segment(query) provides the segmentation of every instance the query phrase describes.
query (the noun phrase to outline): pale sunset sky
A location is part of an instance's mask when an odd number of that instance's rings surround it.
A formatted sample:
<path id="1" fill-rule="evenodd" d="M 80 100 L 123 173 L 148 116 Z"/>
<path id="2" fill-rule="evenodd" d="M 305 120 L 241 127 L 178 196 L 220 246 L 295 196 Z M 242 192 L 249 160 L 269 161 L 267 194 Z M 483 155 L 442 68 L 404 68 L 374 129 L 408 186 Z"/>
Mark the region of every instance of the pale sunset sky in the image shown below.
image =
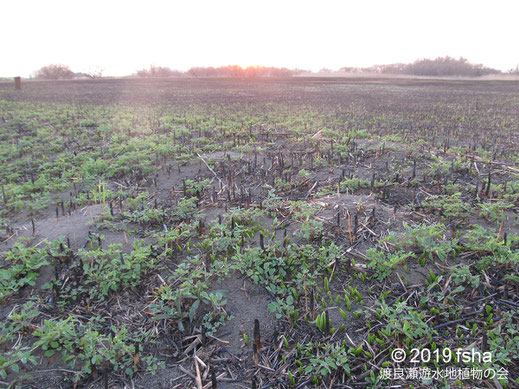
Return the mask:
<path id="1" fill-rule="evenodd" d="M 435 58 L 441 56 L 465 57 L 471 62 L 506 71 L 519 65 L 519 0 L 478 1 L 452 0 L 423 1 L 419 0 L 311 1 L 231 0 L 149 1 L 89 0 L 58 1 L 52 0 L 5 0 L 0 3 L 2 15 L 0 26 L 1 45 L 0 76 L 28 76 L 41 67 L 53 63 L 67 64 L 75 72 L 103 69 L 106 76 L 125 76 L 152 64 L 187 71 L 191 66 L 258 65 L 306 69 L 317 71 L 322 68 L 338 69 L 345 66 L 367 66 L 400 62 L 408 63 L 420 58 Z"/>

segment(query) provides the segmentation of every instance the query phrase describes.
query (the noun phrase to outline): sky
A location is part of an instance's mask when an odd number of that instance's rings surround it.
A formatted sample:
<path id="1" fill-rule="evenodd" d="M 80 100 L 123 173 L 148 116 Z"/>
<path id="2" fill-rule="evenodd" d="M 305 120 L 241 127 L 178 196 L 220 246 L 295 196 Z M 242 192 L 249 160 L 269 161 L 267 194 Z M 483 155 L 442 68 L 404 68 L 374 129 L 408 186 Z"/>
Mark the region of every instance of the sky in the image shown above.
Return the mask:
<path id="1" fill-rule="evenodd" d="M 55 63 L 68 65 L 74 72 L 91 72 L 102 68 L 104 76 L 125 76 L 152 65 L 186 70 L 193 66 L 218 66 L 236 64 L 243 67 L 257 65 L 306 69 L 317 71 L 322 68 L 337 69 L 346 66 L 365 67 L 377 64 L 408 63 L 420 58 L 465 57 L 471 62 L 506 71 L 519 65 L 519 0 L 470 1 L 377 0 L 352 1 L 232 0 L 141 1 L 97 0 L 2 0 L 0 30 L 1 44 L 0 77 L 29 76 L 42 66 Z"/>

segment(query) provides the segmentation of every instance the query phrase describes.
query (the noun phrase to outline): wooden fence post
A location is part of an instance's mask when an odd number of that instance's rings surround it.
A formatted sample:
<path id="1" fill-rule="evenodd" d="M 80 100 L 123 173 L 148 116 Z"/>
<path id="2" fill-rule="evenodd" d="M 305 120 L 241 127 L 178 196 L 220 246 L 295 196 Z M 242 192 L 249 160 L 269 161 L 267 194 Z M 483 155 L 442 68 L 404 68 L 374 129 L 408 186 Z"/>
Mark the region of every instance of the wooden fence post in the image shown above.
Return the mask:
<path id="1" fill-rule="evenodd" d="M 15 88 L 16 90 L 20 90 L 22 89 L 21 76 L 20 78 L 19 76 L 14 78 L 15 84 Z"/>

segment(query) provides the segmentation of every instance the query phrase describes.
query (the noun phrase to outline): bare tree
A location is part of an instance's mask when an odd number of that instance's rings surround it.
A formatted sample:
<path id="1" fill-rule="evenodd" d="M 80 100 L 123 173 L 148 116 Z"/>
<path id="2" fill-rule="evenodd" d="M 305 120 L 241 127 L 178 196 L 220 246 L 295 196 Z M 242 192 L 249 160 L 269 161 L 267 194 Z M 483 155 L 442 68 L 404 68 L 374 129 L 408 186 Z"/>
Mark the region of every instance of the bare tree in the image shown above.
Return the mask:
<path id="1" fill-rule="evenodd" d="M 93 79 L 95 79 L 102 78 L 103 76 L 104 69 L 99 66 L 97 66 L 93 68 L 86 72 L 87 76 Z"/>
<path id="2" fill-rule="evenodd" d="M 519 64 L 518 64 L 515 69 L 511 69 L 507 72 L 510 74 L 516 75 L 519 74 Z"/>

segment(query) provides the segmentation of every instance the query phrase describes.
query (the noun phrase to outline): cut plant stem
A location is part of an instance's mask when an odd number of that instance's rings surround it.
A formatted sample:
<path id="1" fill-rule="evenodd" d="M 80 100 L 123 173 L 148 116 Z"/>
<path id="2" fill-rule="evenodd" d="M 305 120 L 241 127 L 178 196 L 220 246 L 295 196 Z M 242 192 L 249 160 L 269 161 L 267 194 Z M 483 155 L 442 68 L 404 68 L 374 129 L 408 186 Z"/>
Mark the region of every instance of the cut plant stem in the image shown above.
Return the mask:
<path id="1" fill-rule="evenodd" d="M 328 335 L 330 332 L 330 323 L 328 310 L 326 310 L 325 313 L 325 331 Z"/>
<path id="2" fill-rule="evenodd" d="M 263 234 L 261 232 L 260 235 L 260 246 L 263 251 L 265 251 L 264 240 Z"/>
<path id="3" fill-rule="evenodd" d="M 358 225 L 358 214 L 355 214 L 354 219 L 353 237 L 353 241 L 354 243 L 357 239 Z"/>
<path id="4" fill-rule="evenodd" d="M 255 318 L 254 325 L 254 330 L 253 357 L 254 363 L 257 364 L 259 363 L 259 357 L 261 346 L 260 327 L 259 320 Z"/>
<path id="5" fill-rule="evenodd" d="M 215 368 L 211 366 L 210 371 L 211 369 L 211 388 L 213 389 L 217 389 L 217 382 L 216 375 L 214 369 Z"/>
<path id="6" fill-rule="evenodd" d="M 485 194 L 487 198 L 489 197 L 491 184 L 491 170 L 489 170 L 487 183 L 486 188 L 486 190 Z"/>

